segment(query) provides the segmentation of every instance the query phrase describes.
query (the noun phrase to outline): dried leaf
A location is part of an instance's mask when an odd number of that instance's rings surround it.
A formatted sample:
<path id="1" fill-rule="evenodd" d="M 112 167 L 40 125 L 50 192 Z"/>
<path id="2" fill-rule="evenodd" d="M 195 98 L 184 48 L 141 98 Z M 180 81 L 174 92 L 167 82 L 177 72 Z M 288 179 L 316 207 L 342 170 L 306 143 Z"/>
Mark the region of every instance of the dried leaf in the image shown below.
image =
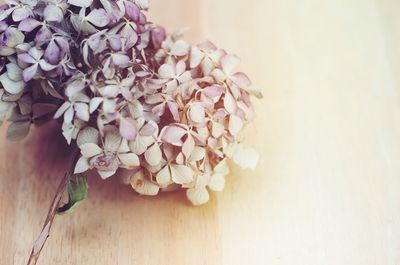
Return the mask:
<path id="1" fill-rule="evenodd" d="M 20 121 L 11 123 L 7 131 L 7 139 L 13 141 L 19 141 L 25 138 L 28 134 L 30 129 L 31 121 L 29 120 L 27 121 Z"/>

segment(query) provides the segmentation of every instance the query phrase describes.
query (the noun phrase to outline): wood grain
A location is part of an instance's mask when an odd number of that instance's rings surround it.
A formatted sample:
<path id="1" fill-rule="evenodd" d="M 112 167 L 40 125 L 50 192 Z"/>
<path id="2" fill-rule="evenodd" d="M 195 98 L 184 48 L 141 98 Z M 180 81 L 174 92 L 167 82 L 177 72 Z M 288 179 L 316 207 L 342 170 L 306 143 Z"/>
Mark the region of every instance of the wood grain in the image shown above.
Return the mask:
<path id="1" fill-rule="evenodd" d="M 201 207 L 192 207 L 186 202 L 182 193 L 166 194 L 156 198 L 139 197 L 113 179 L 104 182 L 91 176 L 89 199 L 71 216 L 58 217 L 51 237 L 39 261 L 40 265 L 68 264 L 75 265 L 128 265 L 137 264 L 144 265 L 285 264 L 335 264 L 391 265 L 400 264 L 400 50 L 400 2 L 396 0 L 247 0 L 201 0 L 152 0 L 151 19 L 173 30 L 183 26 L 192 26 L 187 38 L 195 42 L 208 38 L 243 57 L 242 68 L 262 87 L 266 98 L 257 103 L 258 117 L 249 129 L 248 143 L 260 150 L 262 157 L 258 170 L 251 172 L 234 167 L 224 192 L 213 196 L 210 203 Z M 53 147 L 52 142 L 61 140 L 52 124 L 33 131 L 28 139 L 20 143 L 6 143 L 4 127 L 0 132 L 0 264 L 24 265 L 33 241 L 39 232 L 58 180 L 65 170 L 67 146 Z"/>

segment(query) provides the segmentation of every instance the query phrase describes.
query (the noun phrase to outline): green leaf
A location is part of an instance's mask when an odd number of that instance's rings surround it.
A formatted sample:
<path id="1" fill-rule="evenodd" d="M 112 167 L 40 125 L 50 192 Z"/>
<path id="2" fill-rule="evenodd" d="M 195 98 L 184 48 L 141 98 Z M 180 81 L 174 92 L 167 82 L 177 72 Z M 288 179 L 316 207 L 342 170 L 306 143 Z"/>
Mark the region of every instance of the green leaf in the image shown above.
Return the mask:
<path id="1" fill-rule="evenodd" d="M 67 185 L 67 189 L 69 197 L 69 200 L 67 204 L 58 209 L 58 214 L 67 214 L 73 212 L 76 208 L 82 201 L 86 199 L 88 193 L 89 187 L 86 178 L 83 174 L 74 174 L 68 181 Z"/>

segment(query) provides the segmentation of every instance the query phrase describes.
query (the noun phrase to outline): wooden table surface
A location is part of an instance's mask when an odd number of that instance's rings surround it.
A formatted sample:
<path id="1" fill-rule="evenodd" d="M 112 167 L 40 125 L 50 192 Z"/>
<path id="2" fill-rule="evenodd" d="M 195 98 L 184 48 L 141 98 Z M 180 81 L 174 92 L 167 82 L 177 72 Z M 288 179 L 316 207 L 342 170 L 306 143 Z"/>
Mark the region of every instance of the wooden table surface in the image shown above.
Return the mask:
<path id="1" fill-rule="evenodd" d="M 51 236 L 38 265 L 212 265 L 216 264 L 287 265 L 353 265 L 400 265 L 400 15 L 400 2 L 396 0 L 161 0 L 152 0 L 151 19 L 172 29 L 191 25 L 187 38 L 195 43 L 207 38 L 244 58 L 242 67 L 263 90 L 265 99 L 257 103 L 258 116 L 249 129 L 248 143 L 256 147 L 262 155 L 258 169 L 254 172 L 233 168 L 224 192 L 212 196 L 210 204 L 200 207 L 189 206 L 182 193 L 166 194 L 156 198 L 138 197 L 126 186 L 121 186 L 115 179 L 104 181 L 91 177 L 89 198 L 73 215 L 58 217 Z M 6 143 L 4 127 L 0 132 L 0 265 L 24 265 L 32 243 L 39 232 L 50 202 L 66 163 L 65 148 L 54 148 L 51 143 L 61 140 L 52 126 L 33 131 L 28 139 L 20 143 Z"/>

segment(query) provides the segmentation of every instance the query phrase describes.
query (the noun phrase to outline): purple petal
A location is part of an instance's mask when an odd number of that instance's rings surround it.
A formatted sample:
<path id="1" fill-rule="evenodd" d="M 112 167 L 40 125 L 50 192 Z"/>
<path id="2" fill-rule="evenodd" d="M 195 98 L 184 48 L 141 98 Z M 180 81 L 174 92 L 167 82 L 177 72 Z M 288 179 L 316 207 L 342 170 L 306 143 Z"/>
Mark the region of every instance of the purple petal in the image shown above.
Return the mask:
<path id="1" fill-rule="evenodd" d="M 114 36 L 110 36 L 108 39 L 109 43 L 111 47 L 114 51 L 120 51 L 122 48 L 122 42 L 120 37 L 116 35 Z"/>
<path id="2" fill-rule="evenodd" d="M 24 63 L 31 64 L 35 64 L 37 61 L 33 58 L 27 53 L 23 53 L 25 54 L 19 54 L 18 57 L 18 61 Z"/>
<path id="3" fill-rule="evenodd" d="M 0 21 L 0 32 L 4 32 L 8 27 L 7 23 L 3 21 Z"/>
<path id="4" fill-rule="evenodd" d="M 52 34 L 50 30 L 46 27 L 42 27 L 37 33 L 35 39 L 36 42 L 43 43 L 47 42 L 52 39 Z"/>
<path id="5" fill-rule="evenodd" d="M 60 49 L 61 55 L 60 57 L 64 57 L 66 53 L 67 54 L 68 54 L 70 50 L 69 49 L 69 44 L 68 40 L 63 37 L 58 37 L 56 38 L 55 39 L 55 40 Z"/>
<path id="6" fill-rule="evenodd" d="M 86 15 L 86 20 L 98 27 L 103 27 L 107 25 L 110 21 L 110 19 L 108 15 L 104 9 L 94 9 L 87 17 Z"/>
<path id="7" fill-rule="evenodd" d="M 132 118 L 122 118 L 121 117 L 119 130 L 122 137 L 126 139 L 126 140 L 133 141 L 136 139 L 138 131 L 136 123 Z"/>
<path id="8" fill-rule="evenodd" d="M 58 64 L 61 58 L 61 54 L 60 53 L 61 51 L 57 44 L 56 44 L 54 40 L 51 40 L 49 44 L 45 51 L 44 58 L 49 62 L 52 64 Z"/>
<path id="9" fill-rule="evenodd" d="M 151 31 L 151 37 L 153 44 L 153 46 L 157 49 L 161 48 L 161 47 L 162 42 L 166 39 L 166 30 L 161 26 L 155 26 Z"/>
<path id="10" fill-rule="evenodd" d="M 40 60 L 40 63 L 39 63 L 42 70 L 47 71 L 45 72 L 53 70 L 58 66 L 54 65 L 53 65 L 49 63 L 44 60 Z"/>
<path id="11" fill-rule="evenodd" d="M 26 83 L 27 82 L 33 79 L 33 78 L 36 74 L 38 69 L 38 64 L 36 63 L 31 66 L 27 68 L 23 71 L 23 79 Z"/>
<path id="12" fill-rule="evenodd" d="M 46 7 L 43 14 L 46 21 L 53 21 L 60 22 L 63 20 L 64 16 L 63 12 L 62 11 L 59 7 L 49 4 L 51 5 L 46 6 Z"/>
<path id="13" fill-rule="evenodd" d="M 15 9 L 12 15 L 13 20 L 16 22 L 22 21 L 23 20 L 29 17 L 32 13 L 32 11 L 25 7 L 23 7 Z"/>
<path id="14" fill-rule="evenodd" d="M 29 18 L 20 22 L 19 26 L 18 27 L 19 30 L 27 32 L 30 32 L 36 28 L 40 26 L 41 23 L 35 19 Z"/>
<path id="15" fill-rule="evenodd" d="M 130 49 L 131 48 L 136 44 L 138 40 L 138 36 L 136 32 L 131 26 L 127 25 L 123 27 L 120 33 L 122 37 L 126 39 L 126 49 Z"/>
<path id="16" fill-rule="evenodd" d="M 138 21 L 140 17 L 140 10 L 134 3 L 127 1 L 125 1 L 126 15 L 131 19 L 134 21 Z"/>
<path id="17" fill-rule="evenodd" d="M 113 54 L 112 57 L 113 63 L 118 66 L 120 66 L 128 64 L 130 60 L 130 57 L 126 55 L 122 54 Z"/>

